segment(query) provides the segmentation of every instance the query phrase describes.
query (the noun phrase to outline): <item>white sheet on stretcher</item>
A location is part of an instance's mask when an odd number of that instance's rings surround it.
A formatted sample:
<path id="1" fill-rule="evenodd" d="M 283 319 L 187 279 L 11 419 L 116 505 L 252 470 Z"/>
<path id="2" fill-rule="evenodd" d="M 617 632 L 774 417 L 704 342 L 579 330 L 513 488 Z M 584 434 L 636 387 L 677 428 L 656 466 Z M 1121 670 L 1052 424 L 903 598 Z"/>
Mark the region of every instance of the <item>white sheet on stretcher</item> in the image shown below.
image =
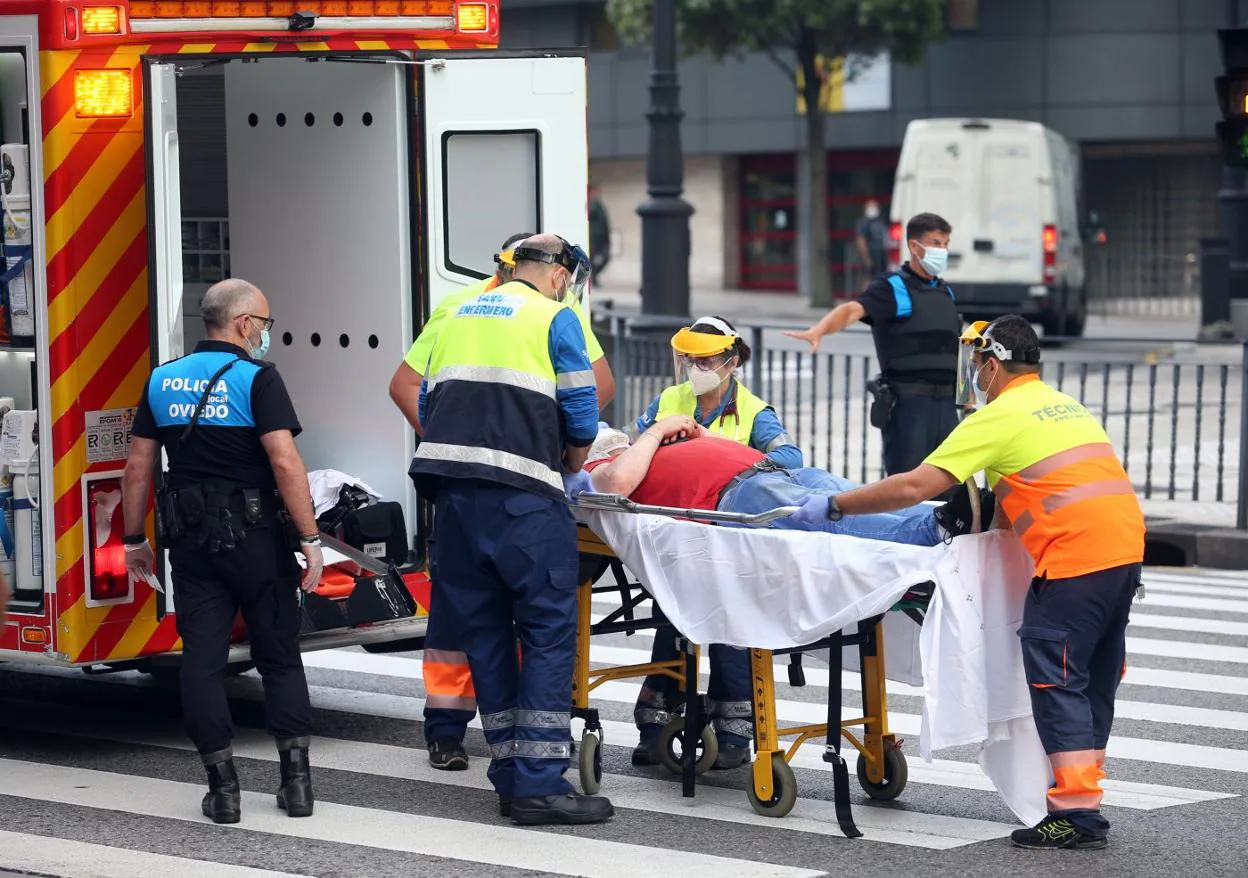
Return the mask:
<path id="1" fill-rule="evenodd" d="M 933 581 L 937 586 L 922 628 L 898 612 L 886 615 L 886 677 L 922 686 L 924 694 L 920 756 L 930 762 L 933 752 L 955 746 L 980 744 L 980 764 L 1011 809 L 1024 824 L 1033 825 L 1046 814 L 1045 795 L 1053 777 L 1034 726 L 1016 633 L 1033 571 L 1032 561 L 1013 532 L 999 531 L 957 538 L 948 545 L 918 547 L 821 533 L 714 526 L 656 516 L 582 510 L 578 515 L 604 539 L 628 569 L 641 579 L 675 627 L 696 643 L 775 649 L 803 647 L 890 609 L 912 586 Z"/>

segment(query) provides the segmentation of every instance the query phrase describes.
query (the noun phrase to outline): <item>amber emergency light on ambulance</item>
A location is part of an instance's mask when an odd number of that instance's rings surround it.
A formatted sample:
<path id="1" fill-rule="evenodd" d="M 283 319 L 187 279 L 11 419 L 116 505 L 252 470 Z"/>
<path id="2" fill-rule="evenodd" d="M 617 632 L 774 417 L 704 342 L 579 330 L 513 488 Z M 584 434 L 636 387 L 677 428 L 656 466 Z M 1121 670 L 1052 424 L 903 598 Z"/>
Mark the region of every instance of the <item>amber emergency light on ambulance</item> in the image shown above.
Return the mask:
<path id="1" fill-rule="evenodd" d="M 0 298 L 0 568 L 14 586 L 14 598 L 0 633 L 0 660 L 141 669 L 177 659 L 177 592 L 163 557 L 156 583 L 129 581 L 122 548 L 121 483 L 134 409 L 152 366 L 189 352 L 204 331 L 196 308 L 209 279 L 184 280 L 183 269 L 198 257 L 182 243 L 196 217 L 183 215 L 183 177 L 218 174 L 224 181 L 225 275 L 246 278 L 266 292 L 275 321 L 271 352 L 295 403 L 304 431 L 297 441 L 309 468 L 347 472 L 402 505 L 412 545 L 418 503 L 406 476 L 415 437 L 387 396 L 388 379 L 432 307 L 445 295 L 491 273 L 496 244 L 518 229 L 557 231 L 569 239 L 587 239 L 586 65 L 583 56 L 491 52 L 498 44 L 499 0 L 344 0 L 79 3 L 13 0 L 0 5 L 0 206 L 4 235 Z M 343 599 L 307 629 L 303 648 L 358 644 L 379 650 L 423 636 L 426 593 L 406 579 L 416 612 L 361 622 L 349 578 L 324 594 Z M 241 625 L 229 658 L 239 664 L 250 658 Z M 199 121 L 179 132 L 179 118 Z"/>

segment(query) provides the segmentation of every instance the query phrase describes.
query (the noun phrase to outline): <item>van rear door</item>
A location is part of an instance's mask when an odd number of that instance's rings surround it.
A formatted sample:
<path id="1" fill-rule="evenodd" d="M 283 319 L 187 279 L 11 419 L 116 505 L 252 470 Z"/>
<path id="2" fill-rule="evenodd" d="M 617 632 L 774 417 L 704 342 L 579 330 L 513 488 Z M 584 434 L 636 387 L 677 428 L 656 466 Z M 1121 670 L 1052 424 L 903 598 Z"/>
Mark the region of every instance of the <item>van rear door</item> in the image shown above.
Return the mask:
<path id="1" fill-rule="evenodd" d="M 971 132 L 976 154 L 975 163 L 978 168 L 977 221 L 969 232 L 973 237 L 969 240 L 960 234 L 962 248 L 968 251 L 964 259 L 964 273 L 969 280 L 997 283 L 1038 284 L 1042 278 L 1044 203 L 1051 200 L 1052 178 L 1046 167 L 1044 138 L 1025 130 L 999 127 Z"/>
<path id="2" fill-rule="evenodd" d="M 453 59 L 429 58 L 421 65 L 420 88 L 426 162 L 423 167 L 426 266 L 424 272 L 425 318 L 444 296 L 494 273 L 493 255 L 508 236 L 522 232 L 557 234 L 588 249 L 587 189 L 588 171 L 586 62 L 584 56 L 524 55 L 457 55 Z"/>

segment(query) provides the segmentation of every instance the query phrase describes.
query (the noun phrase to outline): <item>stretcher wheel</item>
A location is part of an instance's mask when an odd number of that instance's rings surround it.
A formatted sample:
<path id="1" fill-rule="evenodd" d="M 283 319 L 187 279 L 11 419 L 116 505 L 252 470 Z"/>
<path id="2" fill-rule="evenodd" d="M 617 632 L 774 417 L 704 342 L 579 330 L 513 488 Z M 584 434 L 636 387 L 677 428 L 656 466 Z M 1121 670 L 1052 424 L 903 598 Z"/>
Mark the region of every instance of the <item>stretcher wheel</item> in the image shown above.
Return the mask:
<path id="1" fill-rule="evenodd" d="M 685 740 L 685 717 L 677 717 L 668 722 L 660 733 L 657 743 L 658 754 L 661 764 L 674 774 L 679 775 L 683 772 L 682 757 Z M 703 728 L 700 739 L 694 745 L 698 754 L 694 772 L 700 776 L 712 767 L 718 755 L 718 742 L 712 729 L 709 725 Z M 681 745 L 681 752 L 677 752 L 674 745 L 679 741 Z"/>
<path id="2" fill-rule="evenodd" d="M 860 752 L 857 762 L 857 775 L 862 788 L 870 798 L 882 801 L 888 801 L 898 798 L 908 783 L 908 766 L 904 754 L 896 746 L 886 746 L 883 752 L 884 770 L 884 779 L 878 783 L 870 781 L 867 774 L 867 761 Z"/>
<path id="3" fill-rule="evenodd" d="M 602 772 L 600 738 L 595 734 L 587 733 L 582 736 L 578 757 L 578 765 L 582 792 L 587 795 L 593 795 L 598 793 L 601 787 Z"/>
<path id="4" fill-rule="evenodd" d="M 790 813 L 797 801 L 797 783 L 794 773 L 779 751 L 771 754 L 773 778 L 773 794 L 768 800 L 759 799 L 752 776 L 747 787 L 748 798 L 755 812 L 762 816 L 778 818 L 786 816 Z"/>

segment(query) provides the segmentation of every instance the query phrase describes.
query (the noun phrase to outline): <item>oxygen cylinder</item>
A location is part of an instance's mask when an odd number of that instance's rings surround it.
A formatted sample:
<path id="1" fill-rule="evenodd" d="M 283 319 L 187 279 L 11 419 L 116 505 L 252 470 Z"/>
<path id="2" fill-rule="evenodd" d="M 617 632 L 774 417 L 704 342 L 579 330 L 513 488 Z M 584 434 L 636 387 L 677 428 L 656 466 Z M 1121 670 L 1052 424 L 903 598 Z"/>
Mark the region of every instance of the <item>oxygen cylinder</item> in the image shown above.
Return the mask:
<path id="1" fill-rule="evenodd" d="M 13 581 L 15 593 L 32 592 L 43 592 L 43 572 L 41 518 L 38 508 L 38 457 L 33 457 L 14 469 L 12 481 L 12 504 L 14 517 L 15 575 Z"/>
<path id="2" fill-rule="evenodd" d="M 13 537 L 15 570 L 12 582 L 15 593 L 37 593 L 43 591 L 43 567 L 41 521 L 38 492 L 39 469 L 38 450 L 36 437 L 37 413 L 32 410 L 12 410 L 5 415 L 0 433 L 0 457 L 7 466 L 12 478 L 12 498 L 10 503 L 13 517 L 12 533 Z"/>
<path id="3" fill-rule="evenodd" d="M 34 334 L 33 267 L 31 262 L 32 226 L 28 149 L 25 144 L 0 144 L 0 214 L 4 231 L 3 246 L 8 308 L 13 346 L 21 347 L 34 346 Z"/>
<path id="4" fill-rule="evenodd" d="M 0 573 L 10 585 L 15 582 L 15 555 L 14 522 L 12 506 L 12 475 L 7 465 L 0 465 Z M 0 397 L 0 422 L 14 406 L 14 399 L 7 397 Z"/>

